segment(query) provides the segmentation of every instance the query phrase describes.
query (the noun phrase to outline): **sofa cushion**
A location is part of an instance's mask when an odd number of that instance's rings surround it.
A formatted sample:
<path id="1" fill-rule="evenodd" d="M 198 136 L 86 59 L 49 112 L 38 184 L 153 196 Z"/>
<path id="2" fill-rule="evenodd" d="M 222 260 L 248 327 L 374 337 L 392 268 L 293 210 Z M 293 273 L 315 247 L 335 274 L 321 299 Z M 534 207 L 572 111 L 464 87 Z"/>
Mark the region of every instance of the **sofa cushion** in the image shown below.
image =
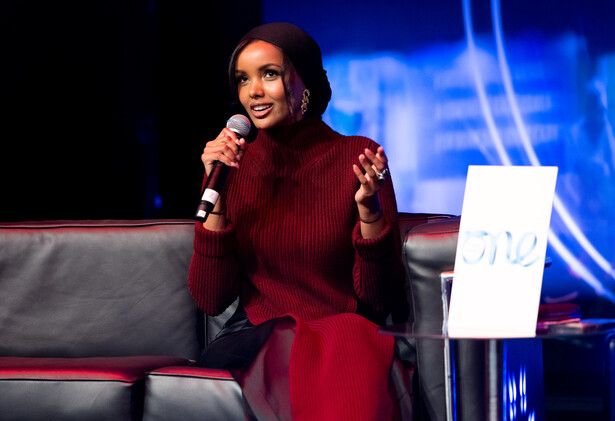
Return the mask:
<path id="1" fill-rule="evenodd" d="M 136 357 L 59 358 L 42 358 L 0 357 L 0 419 L 5 420 L 40 420 L 45 419 L 62 420 L 141 420 L 142 408 L 143 385 L 146 373 L 157 368 L 172 365 L 187 365 L 191 361 L 183 358 L 162 356 L 152 356 Z"/>
<path id="2" fill-rule="evenodd" d="M 59 357 L 121 356 L 132 355 L 174 355 L 195 359 L 199 356 L 204 344 L 203 318 L 189 292 L 187 284 L 188 267 L 192 253 L 194 221 L 173 220 L 112 221 L 61 221 L 0 224 L 0 347 L 0 356 Z"/>
<path id="3" fill-rule="evenodd" d="M 146 382 L 146 390 L 143 421 L 164 421 L 172 419 L 187 421 L 200 421 L 209 419 L 223 421 L 251 419 L 250 410 L 246 408 L 240 387 L 227 370 L 180 366 L 178 367 L 166 367 L 154 370 L 147 375 Z"/>

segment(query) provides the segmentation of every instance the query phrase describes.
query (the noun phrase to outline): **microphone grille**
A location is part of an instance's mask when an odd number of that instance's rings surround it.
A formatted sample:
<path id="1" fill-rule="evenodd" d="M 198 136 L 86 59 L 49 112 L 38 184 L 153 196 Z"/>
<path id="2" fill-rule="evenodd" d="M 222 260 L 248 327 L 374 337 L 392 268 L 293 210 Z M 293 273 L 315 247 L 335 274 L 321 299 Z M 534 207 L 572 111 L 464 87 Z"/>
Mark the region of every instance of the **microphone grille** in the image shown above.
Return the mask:
<path id="1" fill-rule="evenodd" d="M 226 124 L 227 128 L 237 133 L 238 137 L 247 138 L 250 132 L 251 128 L 251 123 L 249 119 L 245 116 L 241 114 L 236 114 L 229 118 Z"/>

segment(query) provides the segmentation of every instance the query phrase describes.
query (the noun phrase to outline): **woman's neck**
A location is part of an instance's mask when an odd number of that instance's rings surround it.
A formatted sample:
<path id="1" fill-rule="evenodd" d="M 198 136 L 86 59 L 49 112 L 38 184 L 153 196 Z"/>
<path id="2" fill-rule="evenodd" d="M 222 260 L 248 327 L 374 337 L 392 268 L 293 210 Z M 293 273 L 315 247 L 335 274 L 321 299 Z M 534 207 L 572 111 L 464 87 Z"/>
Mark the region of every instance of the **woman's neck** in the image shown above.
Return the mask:
<path id="1" fill-rule="evenodd" d="M 312 160 L 329 148 L 331 129 L 323 123 L 319 116 L 314 116 L 289 125 L 260 131 L 255 141 L 253 150 L 263 161 L 269 160 L 271 165 L 277 168 L 290 167 L 301 167 Z"/>
<path id="2" fill-rule="evenodd" d="M 264 131 L 267 135 L 269 137 L 274 140 L 278 139 L 281 140 L 286 140 L 290 138 L 295 138 L 302 133 L 303 130 L 308 126 L 315 124 L 315 122 L 320 120 L 320 118 L 314 117 L 307 118 L 303 118 L 300 120 L 289 124 L 266 129 Z"/>

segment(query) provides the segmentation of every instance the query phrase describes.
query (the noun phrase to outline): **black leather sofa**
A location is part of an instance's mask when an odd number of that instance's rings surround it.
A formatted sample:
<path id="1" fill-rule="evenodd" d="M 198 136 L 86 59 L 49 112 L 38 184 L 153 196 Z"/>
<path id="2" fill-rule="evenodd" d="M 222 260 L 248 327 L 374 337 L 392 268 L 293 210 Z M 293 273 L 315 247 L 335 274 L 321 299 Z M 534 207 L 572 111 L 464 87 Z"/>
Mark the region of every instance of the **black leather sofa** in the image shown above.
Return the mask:
<path id="1" fill-rule="evenodd" d="M 68 221 L 0 223 L 0 418 L 4 420 L 179 420 L 206 419 L 225 420 L 250 419 L 250 409 L 245 407 L 239 386 L 226 371 L 190 367 L 192 363 L 232 313 L 233 307 L 218 317 L 208 317 L 199 312 L 187 289 L 187 271 L 192 252 L 193 222 L 186 220 L 107 220 L 103 221 Z M 442 325 L 439 272 L 452 269 L 459 219 L 443 215 L 399 214 L 404 257 L 408 271 L 408 295 L 414 320 L 425 324 Z M 400 348 L 410 362 L 418 364 L 414 379 L 415 419 L 444 420 L 444 383 L 441 346 L 404 343 Z"/>

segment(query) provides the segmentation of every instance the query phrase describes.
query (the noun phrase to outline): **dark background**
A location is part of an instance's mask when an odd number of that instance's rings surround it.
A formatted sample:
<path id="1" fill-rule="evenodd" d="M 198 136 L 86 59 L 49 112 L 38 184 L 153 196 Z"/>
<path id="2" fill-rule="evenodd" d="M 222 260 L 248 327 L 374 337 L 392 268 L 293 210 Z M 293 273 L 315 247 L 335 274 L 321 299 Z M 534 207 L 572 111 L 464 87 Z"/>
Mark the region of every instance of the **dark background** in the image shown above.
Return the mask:
<path id="1" fill-rule="evenodd" d="M 68 219 L 145 218 L 191 218 L 198 202 L 203 172 L 200 155 L 206 141 L 215 137 L 229 116 L 230 98 L 226 74 L 228 56 L 241 36 L 261 21 L 260 1 L 215 2 L 190 0 L 106 0 L 28 1 L 6 0 L 0 3 L 0 179 L 2 184 L 0 221 Z"/>

